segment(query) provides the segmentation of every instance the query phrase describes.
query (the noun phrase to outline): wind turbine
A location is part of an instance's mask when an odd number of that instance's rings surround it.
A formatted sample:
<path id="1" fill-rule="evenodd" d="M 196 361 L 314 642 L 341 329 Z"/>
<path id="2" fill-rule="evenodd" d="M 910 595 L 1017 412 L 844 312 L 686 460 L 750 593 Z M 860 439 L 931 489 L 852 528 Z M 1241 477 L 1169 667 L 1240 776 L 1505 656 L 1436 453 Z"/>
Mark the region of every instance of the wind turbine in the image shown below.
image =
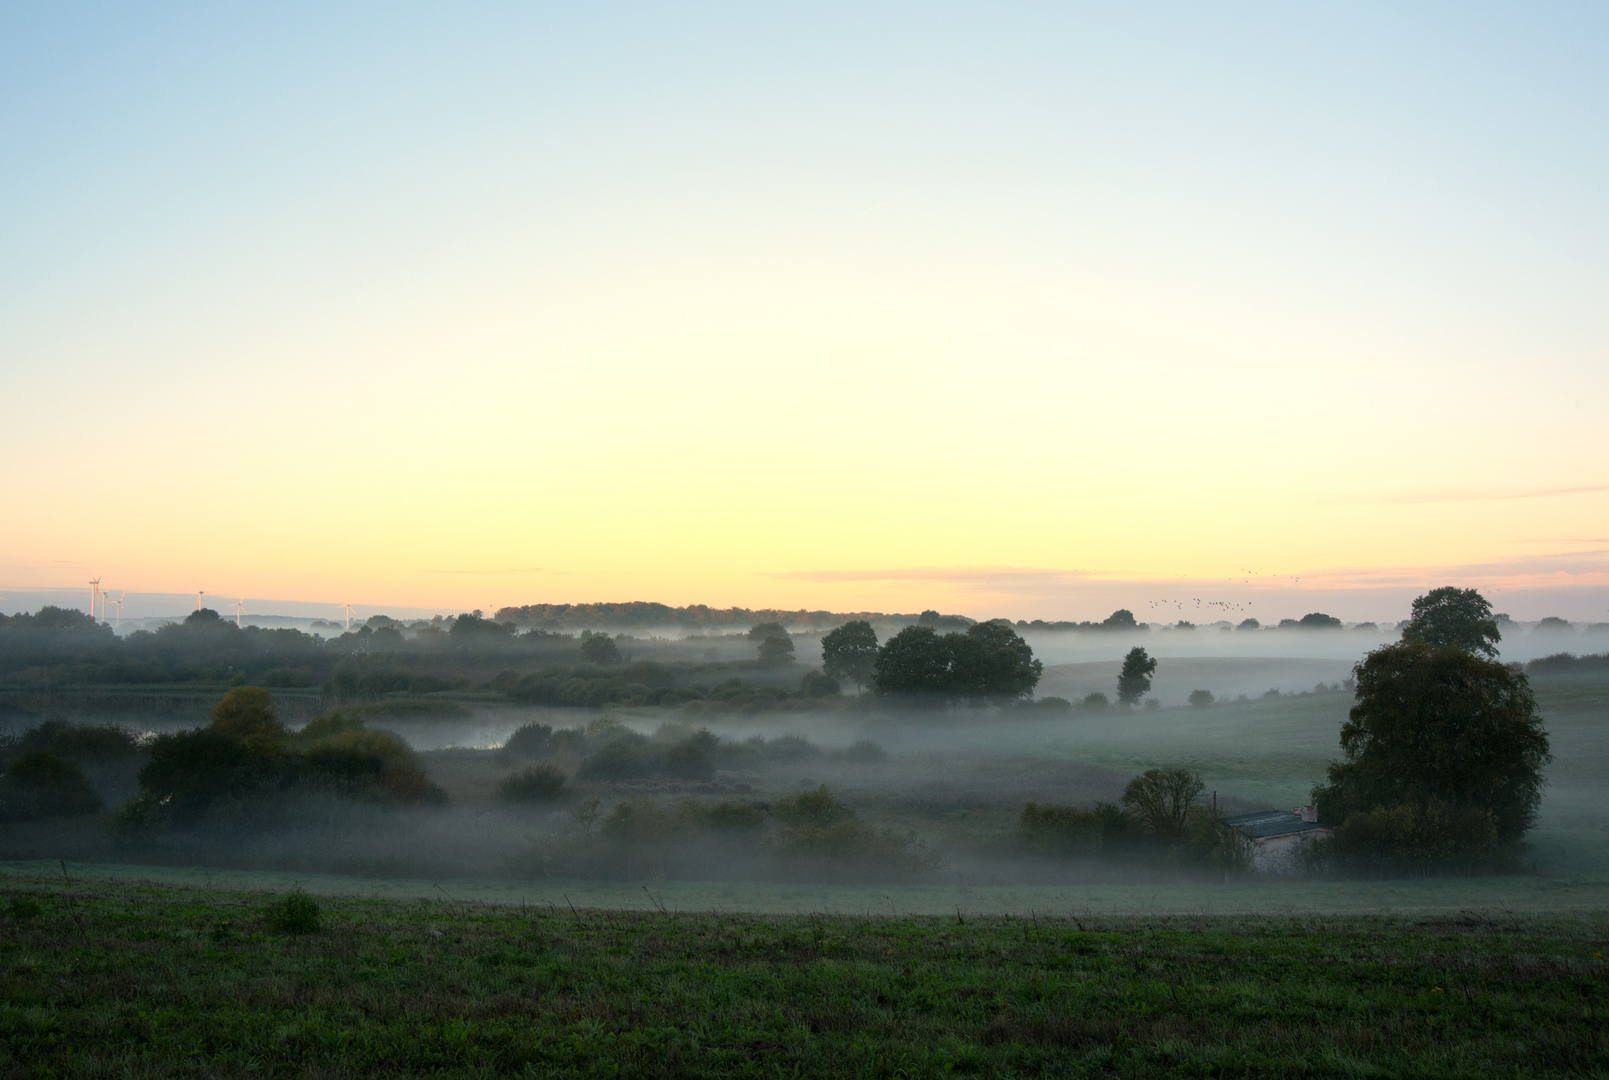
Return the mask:
<path id="1" fill-rule="evenodd" d="M 236 610 L 237 618 L 237 628 L 242 627 L 242 622 L 244 610 L 244 599 L 229 605 Z"/>
<path id="2" fill-rule="evenodd" d="M 355 614 L 355 610 L 351 604 L 344 604 L 343 609 L 346 615 L 345 626 L 345 630 L 350 631 L 350 625 L 353 614 Z"/>
<path id="3" fill-rule="evenodd" d="M 120 629 L 120 621 L 121 613 L 124 607 L 123 597 L 126 596 L 126 590 L 121 592 L 119 597 L 111 602 L 117 609 L 116 621 L 114 625 L 114 630 Z M 103 598 L 103 611 L 106 600 Z"/>
<path id="4" fill-rule="evenodd" d="M 202 607 L 202 599 L 204 595 L 204 590 L 197 589 L 197 595 L 196 610 L 199 611 Z"/>
<path id="5" fill-rule="evenodd" d="M 97 601 L 101 594 L 100 584 L 101 578 L 98 577 L 89 581 L 90 591 L 90 609 L 89 614 L 92 620 L 95 620 Z"/>

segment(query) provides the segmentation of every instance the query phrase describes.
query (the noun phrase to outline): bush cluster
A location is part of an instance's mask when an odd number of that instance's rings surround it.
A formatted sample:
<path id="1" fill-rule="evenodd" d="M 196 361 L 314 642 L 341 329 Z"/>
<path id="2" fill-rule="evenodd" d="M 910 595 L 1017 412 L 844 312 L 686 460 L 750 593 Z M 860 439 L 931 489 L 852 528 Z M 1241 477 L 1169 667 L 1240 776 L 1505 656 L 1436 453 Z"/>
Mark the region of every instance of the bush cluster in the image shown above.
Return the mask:
<path id="1" fill-rule="evenodd" d="M 502 781 L 497 788 L 498 798 L 504 801 L 519 803 L 551 802 L 563 797 L 567 779 L 563 771 L 551 765 L 544 764 L 529 767 Z"/>
<path id="2" fill-rule="evenodd" d="M 207 728 L 158 736 L 151 744 L 150 757 L 139 773 L 140 795 L 119 811 L 118 823 L 126 834 L 168 825 L 192 825 L 220 815 L 250 817 L 275 811 L 297 792 L 317 791 L 391 804 L 440 802 L 446 797 L 426 776 L 410 746 L 392 733 L 366 728 L 362 715 L 351 709 L 327 712 L 293 735 L 278 721 L 272 698 L 259 687 L 239 687 L 227 693 L 214 709 Z"/>
<path id="3" fill-rule="evenodd" d="M 919 880 L 942 865 L 913 834 L 877 829 L 864 823 L 823 786 L 780 800 L 775 804 L 684 799 L 667 806 L 642 793 L 630 794 L 615 804 L 595 831 L 583 825 L 567 833 L 533 840 L 522 868 L 547 875 L 578 875 L 611 878 L 713 878 L 755 876 L 793 880 L 898 882 Z"/>
<path id="4" fill-rule="evenodd" d="M 827 751 L 799 735 L 786 734 L 768 739 L 757 735 L 744 740 L 727 740 L 684 722 L 666 722 L 651 736 L 641 734 L 606 716 L 582 728 L 555 730 L 544 724 L 528 724 L 516 730 L 498 751 L 499 761 L 542 760 L 563 756 L 577 761 L 576 779 L 587 781 L 623 781 L 661 778 L 700 781 L 711 780 L 717 770 L 753 770 L 772 764 L 824 759 L 854 764 L 873 764 L 885 760 L 888 754 L 872 740 L 862 739 L 841 750 Z"/>
<path id="5" fill-rule="evenodd" d="M 1017 822 L 1016 845 L 1019 851 L 1035 855 L 1147 859 L 1161 858 L 1174 864 L 1227 867 L 1236 862 L 1235 845 L 1201 800 L 1202 782 L 1195 773 L 1179 768 L 1152 769 L 1130 781 L 1119 803 L 1097 802 L 1091 808 L 1031 803 L 1026 805 Z"/>

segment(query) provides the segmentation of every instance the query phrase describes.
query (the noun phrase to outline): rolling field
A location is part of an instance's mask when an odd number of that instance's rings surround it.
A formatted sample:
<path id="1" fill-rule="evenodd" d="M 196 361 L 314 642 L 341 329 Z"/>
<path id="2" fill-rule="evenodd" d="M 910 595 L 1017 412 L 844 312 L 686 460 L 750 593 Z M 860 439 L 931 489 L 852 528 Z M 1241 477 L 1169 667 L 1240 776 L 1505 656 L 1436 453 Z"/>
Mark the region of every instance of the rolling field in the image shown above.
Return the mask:
<path id="1" fill-rule="evenodd" d="M 1032 917 L 681 914 L 667 911 L 600 911 L 567 905 L 325 899 L 317 932 L 290 935 L 274 927 L 271 894 L 83 880 L 27 881 L 8 873 L 0 912 L 0 1071 L 8 1075 L 849 1076 L 1181 1076 L 1596 1076 L 1608 1072 L 1609 920 L 1603 915 L 1142 917 L 1035 913 Z"/>

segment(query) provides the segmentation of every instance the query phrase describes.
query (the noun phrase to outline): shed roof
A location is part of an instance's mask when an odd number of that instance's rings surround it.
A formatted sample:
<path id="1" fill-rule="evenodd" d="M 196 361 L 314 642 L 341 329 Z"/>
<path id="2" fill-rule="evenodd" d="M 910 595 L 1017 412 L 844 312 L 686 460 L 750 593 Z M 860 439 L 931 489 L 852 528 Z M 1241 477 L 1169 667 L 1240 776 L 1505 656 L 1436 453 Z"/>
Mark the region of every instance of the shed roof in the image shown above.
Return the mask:
<path id="1" fill-rule="evenodd" d="M 1303 820 L 1299 815 L 1286 811 L 1271 810 L 1220 819 L 1223 825 L 1236 830 L 1249 837 L 1257 839 L 1323 829 L 1324 827 L 1316 823 Z"/>

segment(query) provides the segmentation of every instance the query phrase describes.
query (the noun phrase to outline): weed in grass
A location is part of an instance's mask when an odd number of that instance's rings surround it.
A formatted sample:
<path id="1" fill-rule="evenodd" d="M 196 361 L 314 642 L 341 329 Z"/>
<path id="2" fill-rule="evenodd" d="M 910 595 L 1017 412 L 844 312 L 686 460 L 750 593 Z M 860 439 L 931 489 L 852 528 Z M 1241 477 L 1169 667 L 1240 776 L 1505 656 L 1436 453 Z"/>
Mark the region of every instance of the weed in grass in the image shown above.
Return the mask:
<path id="1" fill-rule="evenodd" d="M 277 932 L 291 934 L 310 934 L 319 931 L 321 914 L 320 904 L 300 888 L 293 890 L 270 906 L 267 917 L 268 928 Z"/>

